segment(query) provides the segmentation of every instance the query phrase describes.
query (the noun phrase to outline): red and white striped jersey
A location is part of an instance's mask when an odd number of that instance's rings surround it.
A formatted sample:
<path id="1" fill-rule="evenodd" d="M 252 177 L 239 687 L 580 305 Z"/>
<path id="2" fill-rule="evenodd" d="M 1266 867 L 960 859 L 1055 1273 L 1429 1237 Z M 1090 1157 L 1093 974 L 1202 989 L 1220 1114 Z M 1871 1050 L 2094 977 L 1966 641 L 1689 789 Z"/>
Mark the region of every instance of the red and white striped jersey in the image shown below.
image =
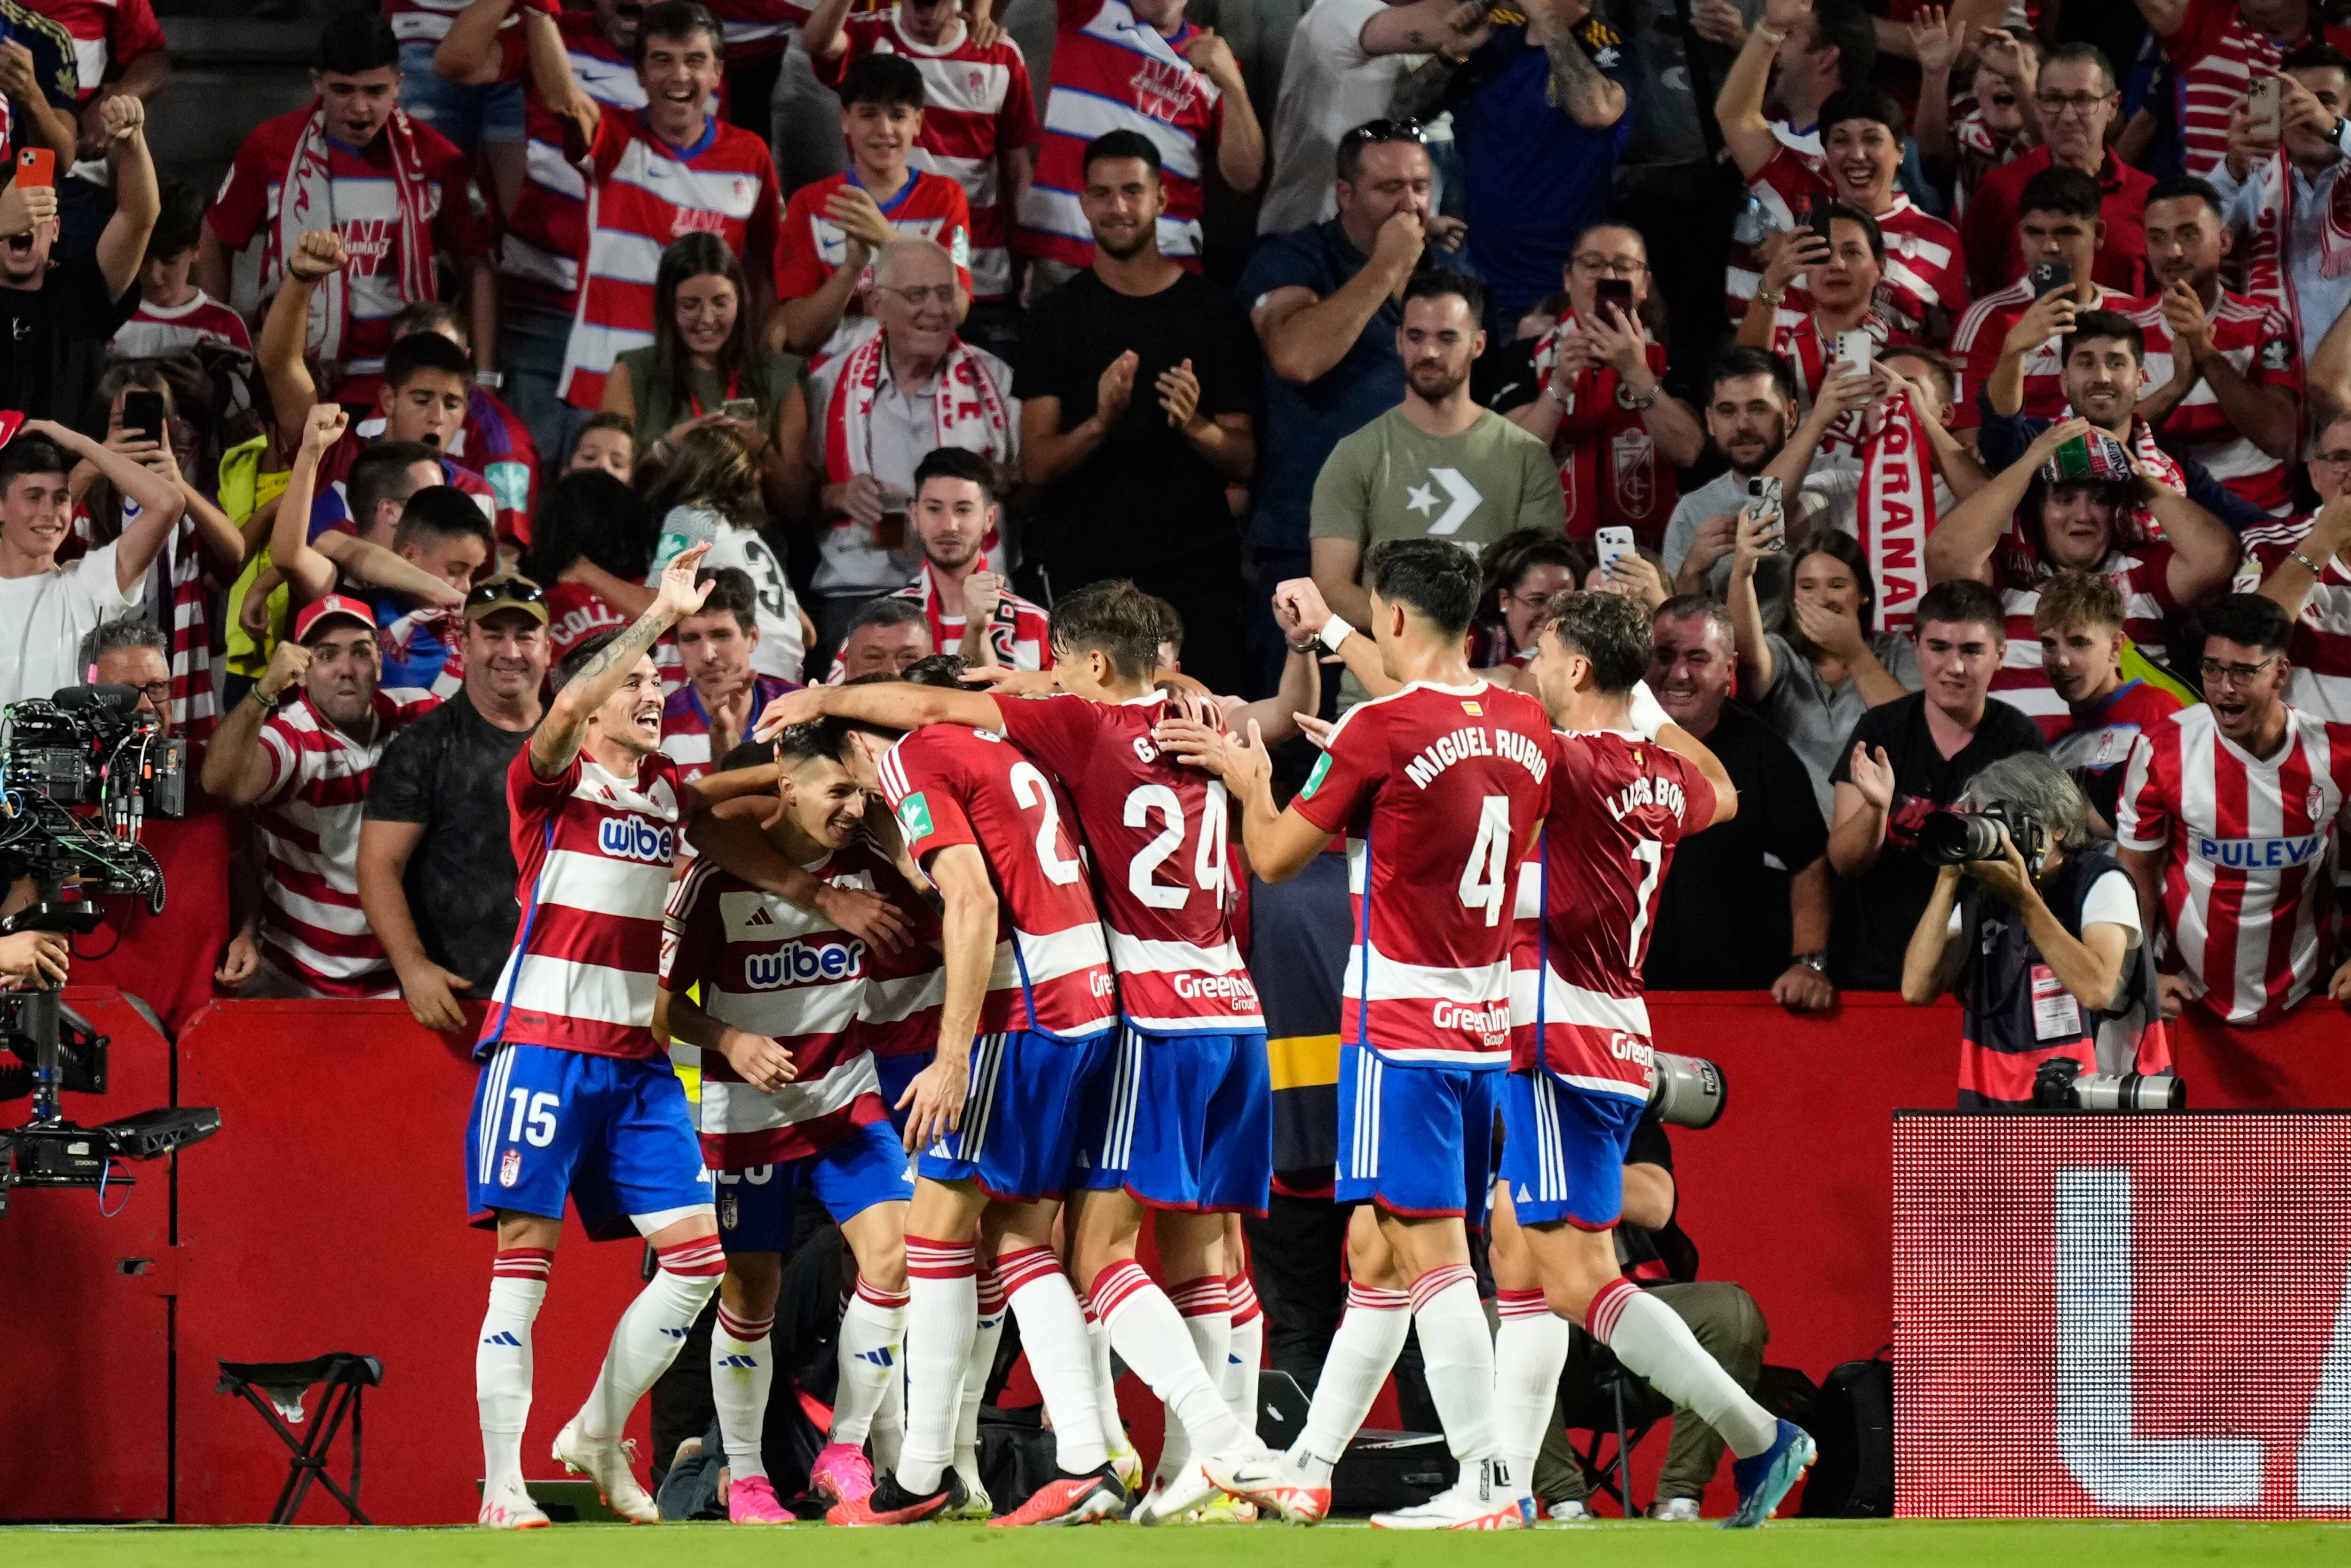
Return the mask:
<path id="1" fill-rule="evenodd" d="M 691 683 L 683 682 L 666 695 L 663 717 L 661 750 L 677 763 L 682 779 L 691 782 L 713 771 L 723 759 L 712 758 L 709 713 Z M 799 687 L 799 684 L 770 676 L 754 675 L 750 710 L 754 719 L 773 699 Z"/>
<path id="2" fill-rule="evenodd" d="M 779 53 L 810 16 L 812 8 L 794 4 L 792 0 L 708 0 L 707 7 L 720 22 L 724 37 L 726 61 L 730 66 Z"/>
<path id="3" fill-rule="evenodd" d="M 1876 303 L 1901 333 L 1916 338 L 1927 331 L 1929 307 L 1939 308 L 1946 322 L 1955 321 L 1967 308 L 1969 295 L 1964 257 L 1958 232 L 1951 225 L 1916 207 L 1899 190 L 1886 208 L 1875 214 L 1886 252 Z M 1822 157 L 1790 147 L 1784 141 L 1748 184 L 1761 207 L 1763 229 L 1779 233 L 1802 226 L 1803 212 L 1813 195 L 1844 197 L 1823 173 Z M 1729 313 L 1733 323 L 1741 319 L 1761 283 L 1763 263 L 1757 248 L 1734 243 L 1726 278 Z M 1781 326 L 1792 325 L 1810 314 L 1813 304 L 1800 274 L 1777 311 Z"/>
<path id="4" fill-rule="evenodd" d="M 2001 666 L 1993 672 L 1989 693 L 2034 718 L 2047 740 L 2053 740 L 2073 727 L 2070 707 L 2049 683 L 2033 620 L 2041 590 L 2056 574 L 2012 526 L 1994 551 L 1995 588 L 2004 607 L 2006 643 Z M 2173 549 L 2168 544 L 2156 543 L 2115 549 L 2097 569 L 2124 597 L 2126 634 L 2158 664 L 2168 657 L 2167 617 L 2179 610 L 2167 580 Z"/>
<path id="5" fill-rule="evenodd" d="M 635 779 L 619 778 L 581 753 L 552 781 L 537 777 L 526 745 L 507 768 L 507 800 L 521 915 L 516 946 L 499 977 L 475 1052 L 478 1058 L 499 1041 L 535 1044 L 599 1055 L 641 1060 L 663 1053 L 651 1030 L 662 943 L 663 914 L 678 845 L 683 789 L 674 760 L 656 751 L 643 758 Z"/>
<path id="6" fill-rule="evenodd" d="M 1798 382 L 1800 418 L 1806 416 L 1836 357 L 1837 343 L 1824 337 L 1817 317 L 1809 308 L 1791 324 L 1783 312 L 1773 334 L 1773 351 L 1788 361 Z M 1822 457 L 1857 466 L 1868 413 L 1866 406 L 1842 414 L 1826 431 L 1819 449 Z M 1858 329 L 1869 334 L 1881 356 L 1890 343 L 1910 341 L 1880 309 L 1873 307 Z"/>
<path id="7" fill-rule="evenodd" d="M 855 1025 L 869 968 L 867 945 L 821 915 L 750 886 L 705 856 L 676 883 L 668 904 L 661 957 L 661 988 L 674 995 L 696 988 L 699 1008 L 716 1020 L 774 1040 L 792 1053 L 795 1079 L 772 1093 L 747 1085 L 722 1052 L 702 1051 L 699 1124 L 705 1165 L 715 1170 L 739 1170 L 800 1158 L 829 1147 L 855 1127 L 887 1119 L 872 1056 L 857 1038 Z M 810 869 L 820 881 L 837 886 L 872 887 L 878 857 L 862 844 L 852 844 Z"/>
<path id="8" fill-rule="evenodd" d="M 877 1058 L 896 1058 L 934 1052 L 937 1046 L 946 981 L 938 913 L 893 864 L 883 862 L 872 873 L 872 887 L 888 897 L 908 924 L 911 937 L 904 946 L 875 950 L 867 955 L 867 981 L 859 1006 L 857 1038 Z"/>
<path id="9" fill-rule="evenodd" d="M 2335 724 L 2351 723 L 2351 570 L 2337 554 L 2321 562 L 2325 570 L 2308 594 L 2293 632 L 2288 654 L 2291 666 L 2289 697 L 2295 707 Z M 2239 591 L 2251 591 L 2304 541 L 2314 518 L 2306 516 L 2246 530 L 2241 541 L 2259 571 L 2252 582 L 2239 580 Z"/>
<path id="10" fill-rule="evenodd" d="M 818 291 L 846 260 L 848 236 L 825 213 L 832 192 L 859 183 L 852 169 L 818 181 L 793 193 L 785 209 L 781 258 L 776 275 L 778 299 L 802 298 Z M 963 189 L 951 178 L 909 167 L 907 182 L 889 202 L 877 204 L 884 218 L 900 235 L 933 239 L 947 251 L 955 265 L 957 281 L 967 290 L 973 287 L 969 210 Z M 863 314 L 862 284 L 850 302 L 846 314 Z"/>
<path id="11" fill-rule="evenodd" d="M 1079 204 L 1083 183 L 1082 154 L 1088 141 L 1113 130 L 1129 130 L 1151 139 L 1161 153 L 1165 208 L 1157 223 L 1160 252 L 1196 268 L 1202 246 L 1203 168 L 1214 157 L 1223 121 L 1220 89 L 1189 65 L 1182 50 L 1198 30 L 1187 22 L 1170 38 L 1137 18 L 1123 0 L 1057 0 L 1057 31 L 1044 122 L 1045 136 L 1033 182 L 1020 213 L 1015 248 L 1026 256 L 1055 259 L 1081 268 L 1092 261 L 1092 230 Z"/>
<path id="12" fill-rule="evenodd" d="M 391 966 L 361 908 L 355 868 L 363 807 L 373 768 L 397 732 L 438 706 L 438 699 L 423 692 L 378 690 L 373 700 L 372 737 L 362 742 L 336 727 L 303 695 L 263 724 L 258 739 L 270 768 L 269 782 L 254 804 L 256 835 L 266 863 L 258 935 L 265 957 L 281 975 L 318 997 L 346 998 L 392 996 L 398 991 Z"/>
<path id="13" fill-rule="evenodd" d="M 2268 760 L 2258 760 L 2218 732 L 2211 708 L 2199 704 L 2147 728 L 2135 745 L 2116 823 L 2122 848 L 2163 853 L 2163 894 L 2173 961 L 2199 990 L 2204 1005 L 2232 1024 L 2270 1022 L 2326 983 L 2334 954 L 2339 818 L 2351 789 L 2351 728 L 2290 708 L 2285 745 Z"/>
<path id="14" fill-rule="evenodd" d="M 545 602 L 549 616 L 549 633 L 551 659 L 559 664 L 579 643 L 605 632 L 623 630 L 632 621 L 588 586 L 569 581 L 559 581 L 546 587 Z"/>
<path id="15" fill-rule="evenodd" d="M 2292 507 L 2287 463 L 2262 451 L 2230 421 L 2208 379 L 2201 378 L 2157 428 L 2166 446 L 2180 457 L 2194 459 L 2236 496 L 2281 517 Z M 2273 302 L 2259 301 L 2223 290 L 2209 317 L 2214 349 L 2250 383 L 2259 387 L 2284 387 L 2300 402 L 2303 385 L 2296 331 L 2283 308 Z"/>
<path id="16" fill-rule="evenodd" d="M 1510 967 L 1517 871 L 1543 820 L 1552 760 L 1552 730 L 1541 704 L 1531 696 L 1479 683 L 1459 688 L 1415 682 L 1394 695 L 1361 703 L 1344 715 L 1292 808 L 1319 831 L 1346 836 L 1354 929 L 1342 990 L 1342 1043 L 1367 1045 L 1391 1063 L 1499 1069 L 1510 1062 Z"/>
<path id="17" fill-rule="evenodd" d="M 2160 44 L 2177 70 L 2182 172 L 2203 177 L 2226 156 L 2230 119 L 2249 90 L 2253 76 L 2275 73 L 2284 54 L 2314 37 L 2322 29 L 2307 26 L 2303 37 L 2290 40 L 2273 37 L 2247 24 L 2235 0 L 2189 0 L 2181 26 Z M 2329 26 L 2323 28 L 2323 39 L 2339 49 L 2351 47 L 2351 30 Z M 2320 20 L 2314 5 L 2309 19 Z"/>
<path id="18" fill-rule="evenodd" d="M 499 80 L 524 83 L 526 131 L 526 193 L 506 218 L 496 263 L 507 291 L 517 301 L 569 312 L 575 308 L 580 262 L 588 244 L 587 175 L 567 154 L 564 124 L 549 108 L 531 81 L 525 29 L 510 26 L 498 34 L 502 52 Z M 635 114 L 646 106 L 647 97 L 631 59 L 609 42 L 593 13 L 563 12 L 555 17 L 575 83 L 608 113 Z"/>
<path id="19" fill-rule="evenodd" d="M 1977 399 L 1998 361 L 2005 337 L 2035 299 L 2029 280 L 2022 279 L 1979 298 L 1961 318 L 1951 338 L 1950 351 L 1963 361 L 1949 425 L 1955 429 L 1971 429 L 1981 422 Z M 2146 341 L 2145 387 L 2167 385 L 2171 374 L 2171 340 L 2158 299 L 2135 298 L 2097 284 L 2095 308 L 2127 315 L 2142 330 Z M 2067 404 L 2062 383 L 2062 339 L 2053 337 L 2024 356 L 2024 416 L 2053 420 Z"/>
<path id="20" fill-rule="evenodd" d="M 142 298 L 131 319 L 119 328 L 110 346 L 117 356 L 127 359 L 160 358 L 193 348 L 201 342 L 213 341 L 250 355 L 253 349 L 247 324 L 236 311 L 198 289 L 189 300 L 172 308 L 156 305 Z"/>
<path id="21" fill-rule="evenodd" d="M 1061 780 L 1076 808 L 1078 823 L 1092 862 L 1122 1015 L 1129 1026 L 1152 1033 L 1240 1032 L 1264 1029 L 1263 1017 L 1229 919 L 1228 803 L 1224 783 L 1159 751 L 1151 738 L 1169 699 L 1157 692 L 1113 706 L 1067 694 L 997 700 L 1007 735 Z"/>
<path id="22" fill-rule="evenodd" d="M 1009 211 L 998 178 L 1000 154 L 1037 144 L 1041 136 L 1028 69 L 1018 45 L 1008 33 L 984 48 L 973 44 L 969 29 L 957 20 L 944 45 L 923 45 L 899 27 L 895 6 L 885 12 L 848 18 L 843 26 L 847 49 L 835 62 L 816 65 L 819 78 L 836 87 L 849 66 L 871 54 L 898 54 L 916 66 L 925 84 L 922 131 L 909 160 L 914 167 L 955 180 L 967 195 L 971 228 L 971 270 L 976 298 L 993 300 L 1008 297 L 1012 280 L 1008 245 L 1017 214 Z"/>
<path id="23" fill-rule="evenodd" d="M 757 135 L 713 118 L 706 121 L 703 138 L 692 148 L 672 148 L 648 127 L 642 112 L 601 112 L 593 141 L 581 162 L 588 189 L 586 261 L 559 393 L 574 406 L 593 409 L 600 405 L 602 384 L 621 352 L 652 344 L 654 283 L 661 254 L 672 241 L 690 232 L 714 233 L 742 259 L 746 275 L 776 272 L 780 219 L 772 153 Z"/>
<path id="24" fill-rule="evenodd" d="M 1541 1068 L 1574 1088 L 1646 1102 L 1654 1066 L 1641 973 L 1665 877 L 1680 838 L 1708 827 L 1715 809 L 1715 789 L 1693 762 L 1635 735 L 1595 732 L 1552 735 L 1550 803 L 1536 844 L 1517 876 L 1510 981 L 1511 1068 L 1521 1071 Z"/>
<path id="25" fill-rule="evenodd" d="M 166 47 L 167 40 L 149 0 L 30 0 L 28 8 L 61 25 L 73 38 L 78 100 L 85 106 L 96 96 L 110 74 L 117 74 L 144 55 Z"/>
<path id="26" fill-rule="evenodd" d="M 998 894 L 998 940 L 979 1030 L 982 1034 L 1022 1030 L 1070 1039 L 1090 1038 L 1114 1024 L 1117 1007 L 1107 952 L 1071 807 L 1061 789 L 1016 745 L 991 732 L 935 725 L 908 734 L 886 754 L 879 769 L 883 790 L 918 866 L 940 850 L 967 843 L 978 849 Z"/>

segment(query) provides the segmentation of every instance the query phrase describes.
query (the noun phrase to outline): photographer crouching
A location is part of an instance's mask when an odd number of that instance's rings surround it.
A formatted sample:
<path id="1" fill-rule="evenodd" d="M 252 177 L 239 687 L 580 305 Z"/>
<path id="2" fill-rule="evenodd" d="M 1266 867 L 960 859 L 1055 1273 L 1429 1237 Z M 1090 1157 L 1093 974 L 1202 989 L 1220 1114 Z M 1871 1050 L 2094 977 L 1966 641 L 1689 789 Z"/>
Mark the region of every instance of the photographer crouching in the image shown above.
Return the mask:
<path id="1" fill-rule="evenodd" d="M 1922 1007 L 1952 991 L 1964 1008 L 1958 1106 L 1964 1111 L 2032 1109 L 2044 1064 L 2063 1058 L 2074 1066 L 2053 1070 L 2061 1076 L 2164 1071 L 2169 1063 L 2135 890 L 2109 844 L 2091 838 L 2087 803 L 2067 773 L 2043 755 L 2019 754 L 1989 764 L 1971 779 L 1959 808 L 1931 814 L 1919 830 L 1920 853 L 1939 869 L 1933 892 L 1907 947 L 1901 988 L 1905 1000 Z"/>

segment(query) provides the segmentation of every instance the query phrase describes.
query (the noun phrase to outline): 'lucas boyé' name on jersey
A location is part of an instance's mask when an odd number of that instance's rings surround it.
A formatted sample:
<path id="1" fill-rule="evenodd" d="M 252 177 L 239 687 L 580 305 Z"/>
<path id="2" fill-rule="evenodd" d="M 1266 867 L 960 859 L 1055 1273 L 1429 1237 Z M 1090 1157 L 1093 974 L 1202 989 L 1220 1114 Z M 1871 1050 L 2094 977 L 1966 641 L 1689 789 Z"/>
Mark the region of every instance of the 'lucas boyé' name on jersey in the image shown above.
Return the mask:
<path id="1" fill-rule="evenodd" d="M 1493 730 L 1481 726 L 1467 726 L 1445 735 L 1426 747 L 1405 767 L 1405 777 L 1417 788 L 1425 789 L 1447 768 L 1468 758 L 1499 757 L 1523 765 L 1539 783 L 1546 777 L 1550 763 L 1539 741 L 1511 730 Z"/>

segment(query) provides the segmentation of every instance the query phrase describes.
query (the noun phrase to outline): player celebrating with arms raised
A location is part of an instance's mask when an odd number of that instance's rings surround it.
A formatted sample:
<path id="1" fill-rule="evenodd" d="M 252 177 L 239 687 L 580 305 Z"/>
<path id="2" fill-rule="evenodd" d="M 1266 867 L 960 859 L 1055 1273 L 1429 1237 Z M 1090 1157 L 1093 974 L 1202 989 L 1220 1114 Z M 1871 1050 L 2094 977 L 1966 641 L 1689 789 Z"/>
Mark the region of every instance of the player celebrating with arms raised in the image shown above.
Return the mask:
<path id="1" fill-rule="evenodd" d="M 707 805 L 775 786 L 773 766 L 720 773 L 684 785 L 672 760 L 659 752 L 664 690 L 649 647 L 708 594 L 695 580 L 704 550 L 695 546 L 669 564 L 653 604 L 631 627 L 583 642 L 559 668 L 559 692 L 508 771 L 507 795 L 523 921 L 475 1052 L 481 1065 L 472 1120 L 467 1197 L 477 1223 L 496 1222 L 499 1246 L 475 1361 L 486 1470 L 479 1523 L 508 1529 L 548 1525 L 521 1479 L 520 1445 L 531 1399 L 531 1326 L 544 1298 L 568 1192 L 599 1239 L 634 1228 L 653 1244 L 660 1268 L 621 1320 L 590 1399 L 554 1440 L 555 1458 L 592 1478 L 613 1511 L 642 1523 L 659 1519 L 619 1439 L 625 1417 L 671 1361 L 716 1285 L 724 1267 L 712 1202 L 682 1087 L 652 1027 L 664 902 L 681 824 Z"/>
<path id="2" fill-rule="evenodd" d="M 1219 775 L 1242 806 L 1245 844 L 1255 873 L 1272 883 L 1296 875 L 1335 835 L 1345 832 L 1356 918 L 1342 1001 L 1339 1201 L 1361 1203 L 1350 1228 L 1351 1306 L 1333 1341 L 1300 1444 L 1258 1475 L 1207 1465 L 1225 1490 L 1301 1521 L 1328 1512 L 1330 1469 L 1362 1422 L 1416 1319 L 1430 1391 L 1462 1471 L 1456 1488 L 1419 1507 L 1374 1517 L 1386 1529 L 1518 1528 L 1529 1521 L 1502 1463 L 1492 1405 L 1493 1353 L 1468 1250 L 1467 1227 L 1481 1224 L 1490 1185 L 1490 1147 L 1499 1082 L 1508 1060 L 1511 888 L 1547 801 L 1551 727 L 1533 698 L 1479 683 L 1464 662 L 1464 637 L 1480 595 L 1476 559 L 1453 544 L 1435 538 L 1387 542 L 1368 566 L 1374 640 L 1384 669 L 1403 689 L 1352 708 L 1331 734 L 1325 757 L 1293 803 L 1276 812 L 1263 744 L 1172 720 L 1159 727 L 1162 745 Z"/>
<path id="3" fill-rule="evenodd" d="M 1704 745 L 1668 721 L 1639 680 L 1652 655 L 1648 616 L 1622 595 L 1580 591 L 1553 601 L 1529 670 L 1557 733 L 1550 808 L 1518 897 L 1519 929 L 1511 977 L 1512 1054 L 1504 1105 L 1506 1134 L 1493 1258 L 1502 1323 L 1496 1352 L 1506 1458 L 1530 1467 L 1551 1416 L 1573 1321 L 1677 1406 L 1694 1412 L 1723 1435 L 1735 1455 L 1740 1502 L 1729 1526 L 1761 1525 L 1814 1457 L 1813 1442 L 1799 1428 L 1763 1411 L 1707 1353 L 1677 1315 L 1621 1275 L 1612 1234 L 1620 1215 L 1623 1164 L 1648 1097 L 1653 1066 L 1639 975 L 1666 872 L 1679 839 L 1734 816 L 1738 803 L 1728 774 Z"/>

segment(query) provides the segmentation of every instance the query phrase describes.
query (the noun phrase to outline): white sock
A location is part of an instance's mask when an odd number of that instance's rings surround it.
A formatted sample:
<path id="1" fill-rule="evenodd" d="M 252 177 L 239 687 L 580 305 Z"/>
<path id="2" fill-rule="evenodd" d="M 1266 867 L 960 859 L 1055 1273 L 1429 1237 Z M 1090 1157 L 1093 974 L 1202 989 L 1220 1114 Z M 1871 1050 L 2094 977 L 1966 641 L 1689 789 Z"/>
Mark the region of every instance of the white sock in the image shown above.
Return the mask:
<path id="1" fill-rule="evenodd" d="M 1596 1341 L 1611 1349 L 1625 1366 L 1644 1378 L 1673 1405 L 1690 1410 L 1721 1435 L 1735 1456 L 1748 1458 L 1769 1449 L 1777 1437 L 1777 1420 L 1754 1401 L 1698 1342 L 1686 1323 L 1667 1305 L 1620 1278 L 1603 1287 L 1588 1307 L 1586 1326 Z"/>
<path id="2" fill-rule="evenodd" d="M 951 1460 L 956 1427 L 975 1327 L 977 1300 L 975 1247 L 930 1240 L 909 1234 L 905 1240 L 910 1289 L 905 1322 L 906 1385 L 904 1434 L 895 1476 L 902 1488 L 919 1498 L 939 1490 L 941 1473 Z"/>
<path id="3" fill-rule="evenodd" d="M 1064 1473 L 1081 1476 L 1102 1469 L 1108 1462 L 1088 1337 L 1075 1292 L 1051 1249 L 1040 1247 L 999 1255 L 996 1261 L 1012 1311 L 1019 1322 L 1022 1343 L 1056 1435 L 1060 1468 Z"/>
<path id="4" fill-rule="evenodd" d="M 1264 1352 L 1265 1320 L 1250 1279 L 1245 1274 L 1227 1280 L 1231 1315 L 1228 1347 L 1225 1367 L 1219 1378 L 1220 1390 L 1246 1431 L 1257 1431 L 1259 1385 Z"/>
<path id="5" fill-rule="evenodd" d="M 954 1463 L 957 1469 L 977 1473 L 977 1421 L 999 1347 L 1008 1311 L 1002 1284 L 991 1266 L 978 1277 L 977 1291 L 977 1323 L 963 1382 L 954 1446 Z"/>
<path id="6" fill-rule="evenodd" d="M 1533 1468 L 1557 1405 L 1558 1387 L 1570 1346 L 1572 1325 L 1550 1312 L 1541 1290 L 1498 1291 L 1499 1326 L 1493 1344 L 1496 1373 L 1493 1401 L 1501 1457 L 1509 1467 L 1508 1479 L 1520 1496 L 1530 1494 Z"/>
<path id="7" fill-rule="evenodd" d="M 1222 1400 L 1230 1341 L 1230 1308 L 1224 1278 L 1219 1274 L 1183 1282 L 1166 1291 L 1167 1298 L 1180 1315 L 1204 1372 Z M 1181 1421 L 1170 1421 L 1155 1475 L 1155 1484 L 1165 1485 L 1183 1475 L 1191 1457 L 1191 1446 Z M 1233 1413 L 1244 1434 L 1253 1429 L 1238 1413 Z"/>
<path id="8" fill-rule="evenodd" d="M 673 1361 L 716 1289 L 726 1266 L 720 1241 L 714 1236 L 656 1249 L 657 1266 L 654 1275 L 624 1312 L 614 1332 L 603 1365 L 579 1417 L 581 1433 L 595 1443 L 617 1442 L 630 1413 Z"/>
<path id="9" fill-rule="evenodd" d="M 1290 1455 L 1311 1486 L 1328 1486 L 1332 1469 L 1364 1420 L 1404 1346 L 1412 1325 L 1409 1298 L 1404 1291 L 1351 1285 L 1347 1308 L 1330 1345 L 1304 1427 Z"/>
<path id="10" fill-rule="evenodd" d="M 550 1249 L 503 1249 L 496 1255 L 487 1307 L 476 1349 L 476 1392 L 485 1458 L 485 1493 L 508 1479 L 521 1479 L 520 1447 L 531 1404 L 533 1366 L 532 1327 L 546 1294 L 553 1254 Z"/>
<path id="11" fill-rule="evenodd" d="M 1090 1300 L 1081 1299 L 1081 1307 L 1087 1327 L 1090 1359 L 1092 1368 L 1100 1425 L 1106 1450 L 1114 1455 L 1131 1452 L 1132 1446 L 1119 1406 L 1110 1339 Z"/>
<path id="12" fill-rule="evenodd" d="M 1432 1269 L 1414 1282 L 1411 1298 L 1422 1354 L 1426 1382 L 1443 1425 L 1451 1451 L 1468 1474 L 1474 1463 L 1497 1457 L 1499 1450 L 1493 1404 L 1495 1380 L 1492 1334 L 1478 1294 L 1474 1270 L 1465 1263 Z"/>
<path id="13" fill-rule="evenodd" d="M 904 1432 L 904 1357 L 903 1341 L 897 1374 L 889 1380 L 883 1402 L 875 1412 L 869 1436 L 869 1446 L 874 1474 L 894 1474 L 898 1469 L 902 1455 Z"/>
<path id="14" fill-rule="evenodd" d="M 840 1326 L 837 1352 L 839 1377 L 830 1442 L 863 1448 L 891 1381 L 900 1376 L 907 1293 L 881 1291 L 861 1277 Z"/>
<path id="15" fill-rule="evenodd" d="M 1166 1295 L 1139 1265 L 1127 1259 L 1113 1263 L 1097 1276 L 1092 1294 L 1096 1312 L 1118 1354 L 1165 1404 L 1172 1428 L 1179 1424 L 1189 1451 L 1206 1456 L 1228 1451 L 1238 1444 L 1240 1430 L 1199 1358 L 1185 1322 Z M 1181 1459 L 1177 1469 L 1163 1474 L 1181 1474 Z"/>
<path id="16" fill-rule="evenodd" d="M 738 1318 L 721 1301 L 709 1344 L 711 1389 L 732 1479 L 766 1477 L 762 1450 L 764 1423 L 774 1375 L 771 1334 L 773 1317 L 754 1321 Z"/>

